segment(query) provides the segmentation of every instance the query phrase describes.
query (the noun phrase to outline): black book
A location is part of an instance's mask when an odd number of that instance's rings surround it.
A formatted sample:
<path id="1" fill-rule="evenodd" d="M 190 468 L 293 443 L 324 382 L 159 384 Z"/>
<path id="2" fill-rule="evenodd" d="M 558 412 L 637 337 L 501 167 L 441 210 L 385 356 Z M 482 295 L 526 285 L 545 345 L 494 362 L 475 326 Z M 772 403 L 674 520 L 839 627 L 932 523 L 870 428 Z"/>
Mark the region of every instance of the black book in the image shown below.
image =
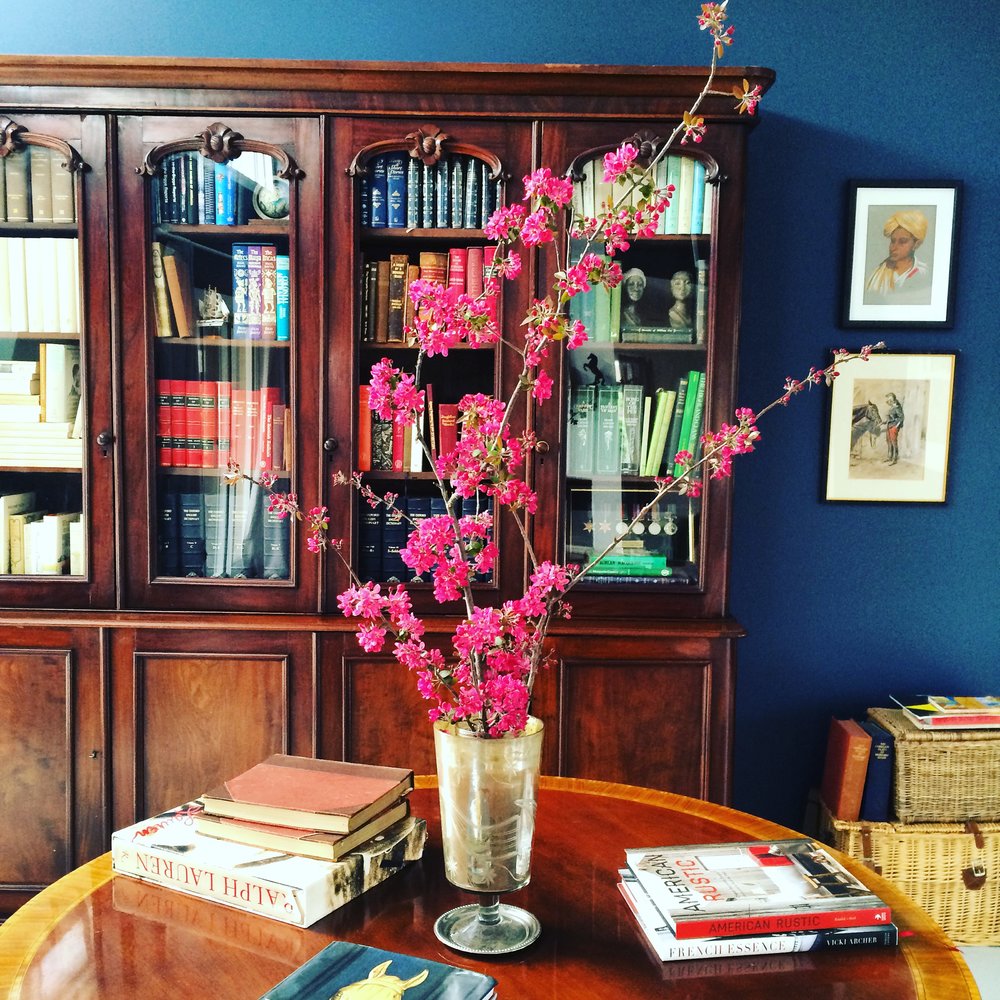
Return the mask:
<path id="1" fill-rule="evenodd" d="M 286 580 L 290 578 L 290 556 L 291 516 L 279 517 L 277 512 L 269 510 L 269 504 L 264 497 L 262 512 L 262 574 L 265 579 Z M 287 489 L 287 484 L 280 488 Z"/>
<path id="2" fill-rule="evenodd" d="M 179 499 L 178 494 L 173 491 L 167 491 L 161 498 L 159 507 L 158 544 L 158 575 L 172 577 L 180 575 Z"/>
<path id="3" fill-rule="evenodd" d="M 200 577 L 205 575 L 205 529 L 203 499 L 202 494 L 185 492 L 179 495 L 180 547 L 180 575 L 192 577 Z"/>

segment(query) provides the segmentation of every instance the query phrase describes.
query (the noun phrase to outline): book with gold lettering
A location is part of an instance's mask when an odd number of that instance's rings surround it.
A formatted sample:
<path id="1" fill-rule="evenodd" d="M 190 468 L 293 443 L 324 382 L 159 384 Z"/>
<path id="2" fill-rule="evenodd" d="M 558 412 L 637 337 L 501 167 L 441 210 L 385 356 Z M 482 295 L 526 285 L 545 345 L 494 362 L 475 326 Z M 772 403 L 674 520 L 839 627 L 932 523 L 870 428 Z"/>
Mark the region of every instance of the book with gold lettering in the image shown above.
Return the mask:
<path id="1" fill-rule="evenodd" d="M 413 817 L 402 819 L 336 861 L 323 861 L 271 849 L 236 843 L 199 834 L 194 823 L 203 810 L 200 801 L 193 801 L 118 831 L 111 836 L 112 866 L 115 873 L 302 927 L 308 926 L 404 868 L 407 863 L 421 858 L 426 835 L 426 821 Z"/>

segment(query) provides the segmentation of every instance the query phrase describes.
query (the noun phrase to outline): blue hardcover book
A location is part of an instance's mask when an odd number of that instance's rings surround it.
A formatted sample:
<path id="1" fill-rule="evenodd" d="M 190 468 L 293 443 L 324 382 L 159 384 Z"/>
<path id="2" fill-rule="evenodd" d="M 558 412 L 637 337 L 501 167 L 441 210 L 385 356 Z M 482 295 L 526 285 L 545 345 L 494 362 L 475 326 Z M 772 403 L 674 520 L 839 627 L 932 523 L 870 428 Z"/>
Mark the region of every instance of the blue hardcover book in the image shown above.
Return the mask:
<path id="1" fill-rule="evenodd" d="M 669 235 L 678 233 L 680 192 L 680 179 L 681 157 L 677 155 L 672 154 L 667 157 L 667 174 L 666 178 L 668 186 L 672 185 L 674 189 L 670 199 L 670 205 L 664 216 L 664 232 Z"/>
<path id="2" fill-rule="evenodd" d="M 435 208 L 433 225 L 437 228 L 449 228 L 452 224 L 451 201 L 451 163 L 449 158 L 446 154 L 442 154 L 435 168 L 436 185 L 434 202 Z"/>
<path id="3" fill-rule="evenodd" d="M 690 221 L 690 233 L 696 235 L 703 233 L 704 200 L 705 192 L 705 177 L 706 173 L 704 163 L 696 159 L 694 163 L 693 180 L 692 201 Z"/>
<path id="4" fill-rule="evenodd" d="M 890 822 L 893 818 L 892 797 L 894 762 L 894 736 L 877 723 L 871 720 L 860 721 L 861 726 L 872 738 L 859 818 L 864 821 L 873 822 Z"/>
<path id="5" fill-rule="evenodd" d="M 394 228 L 403 228 L 406 224 L 407 199 L 406 190 L 407 179 L 406 172 L 406 154 L 401 152 L 389 154 L 385 157 L 386 171 L 387 226 Z"/>
<path id="6" fill-rule="evenodd" d="M 366 228 L 370 227 L 370 179 L 367 174 L 362 174 L 360 178 L 359 189 L 359 200 L 360 224 L 362 228 Z"/>
<path id="7" fill-rule="evenodd" d="M 288 255 L 276 254 L 276 341 L 288 341 L 290 337 L 290 259 Z"/>
<path id="8" fill-rule="evenodd" d="M 332 997 L 404 997 L 409 1000 L 487 1000 L 495 995 L 496 980 L 491 976 L 426 959 L 346 941 L 334 941 L 262 996 L 261 1000 L 328 1000 Z"/>
<path id="9" fill-rule="evenodd" d="M 437 166 L 423 164 L 421 174 L 421 228 L 434 228 L 436 215 L 436 196 Z"/>
<path id="10" fill-rule="evenodd" d="M 461 228 L 464 222 L 465 164 L 461 156 L 455 156 L 451 166 L 451 175 L 450 179 L 451 189 L 451 224 L 453 228 Z"/>
<path id="11" fill-rule="evenodd" d="M 179 530 L 180 516 L 180 501 L 178 493 L 174 491 L 168 491 L 162 497 L 159 509 L 158 540 L 158 576 L 180 576 L 180 534 Z"/>
<path id="12" fill-rule="evenodd" d="M 481 166 L 478 161 L 471 159 L 467 162 L 466 169 L 464 203 L 464 216 L 463 227 L 469 229 L 475 229 L 480 227 L 480 180 Z"/>
<path id="13" fill-rule="evenodd" d="M 481 177 L 480 186 L 481 197 L 480 202 L 480 213 L 479 228 L 485 228 L 496 207 L 497 182 L 490 180 L 490 167 L 483 161 L 480 166 Z"/>
<path id="14" fill-rule="evenodd" d="M 416 157 L 409 157 L 407 166 L 406 179 L 406 229 L 420 228 L 421 206 L 421 192 L 420 183 L 422 164 Z"/>
<path id="15" fill-rule="evenodd" d="M 370 208 L 369 215 L 371 228 L 383 228 L 388 225 L 387 204 L 388 197 L 387 182 L 387 164 L 385 156 L 378 156 L 371 162 L 370 197 Z"/>
<path id="16" fill-rule="evenodd" d="M 228 163 L 215 163 L 213 172 L 214 176 L 214 202 L 215 208 L 214 221 L 216 225 L 226 225 L 226 203 L 225 198 L 226 176 L 229 171 Z"/>
<path id="17" fill-rule="evenodd" d="M 232 248 L 232 276 L 233 280 L 232 309 L 232 339 L 248 339 L 250 335 L 249 322 L 250 301 L 249 296 L 249 244 L 235 243 Z"/>
<path id="18" fill-rule="evenodd" d="M 380 581 L 383 577 L 382 569 L 384 509 L 381 505 L 373 507 L 363 501 L 359 506 L 358 575 L 362 581 Z"/>

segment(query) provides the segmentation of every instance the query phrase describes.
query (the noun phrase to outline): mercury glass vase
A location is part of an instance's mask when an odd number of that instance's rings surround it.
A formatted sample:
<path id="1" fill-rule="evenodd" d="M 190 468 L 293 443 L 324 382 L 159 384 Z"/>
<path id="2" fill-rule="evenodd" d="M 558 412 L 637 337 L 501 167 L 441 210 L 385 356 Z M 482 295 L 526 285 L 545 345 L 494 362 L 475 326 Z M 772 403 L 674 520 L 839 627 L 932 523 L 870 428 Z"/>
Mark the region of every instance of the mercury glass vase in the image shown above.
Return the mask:
<path id="1" fill-rule="evenodd" d="M 529 883 L 543 730 L 542 721 L 530 716 L 523 734 L 487 739 L 461 726 L 438 721 L 434 729 L 445 874 L 450 883 L 478 895 L 478 902 L 453 909 L 438 918 L 434 930 L 439 939 L 454 949 L 475 954 L 499 954 L 520 950 L 533 942 L 541 931 L 537 919 L 525 910 L 500 901 L 500 895 L 522 888 Z"/>

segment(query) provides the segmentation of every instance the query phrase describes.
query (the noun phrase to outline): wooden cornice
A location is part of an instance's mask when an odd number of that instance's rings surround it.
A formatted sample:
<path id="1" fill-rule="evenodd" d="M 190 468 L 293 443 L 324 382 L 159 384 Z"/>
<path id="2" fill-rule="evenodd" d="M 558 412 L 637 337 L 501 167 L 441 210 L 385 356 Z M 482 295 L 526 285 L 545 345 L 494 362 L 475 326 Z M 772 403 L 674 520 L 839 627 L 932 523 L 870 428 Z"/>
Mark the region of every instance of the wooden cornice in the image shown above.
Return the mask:
<path id="1" fill-rule="evenodd" d="M 118 108 L 174 110 L 189 107 L 201 110 L 255 108 L 270 111 L 304 111 L 372 110 L 364 99 L 377 94 L 384 106 L 388 95 L 397 94 L 405 105 L 422 96 L 451 95 L 470 98 L 473 111 L 477 100 L 492 99 L 490 106 L 503 113 L 515 107 L 525 116 L 532 110 L 524 99 L 539 98 L 538 112 L 550 113 L 545 98 L 566 98 L 569 112 L 598 100 L 615 102 L 616 114 L 635 103 L 635 115 L 680 113 L 704 85 L 705 67 L 615 66 L 564 64 L 455 63 L 420 63 L 122 57 L 10 55 L 0 60 L 0 107 L 73 107 L 81 109 L 114 110 Z M 706 116 L 733 116 L 732 87 L 744 79 L 766 90 L 774 80 L 774 70 L 756 67 L 721 67 L 713 87 L 727 96 L 708 98 L 702 108 Z M 162 90 L 175 94 L 166 108 L 161 99 Z"/>

